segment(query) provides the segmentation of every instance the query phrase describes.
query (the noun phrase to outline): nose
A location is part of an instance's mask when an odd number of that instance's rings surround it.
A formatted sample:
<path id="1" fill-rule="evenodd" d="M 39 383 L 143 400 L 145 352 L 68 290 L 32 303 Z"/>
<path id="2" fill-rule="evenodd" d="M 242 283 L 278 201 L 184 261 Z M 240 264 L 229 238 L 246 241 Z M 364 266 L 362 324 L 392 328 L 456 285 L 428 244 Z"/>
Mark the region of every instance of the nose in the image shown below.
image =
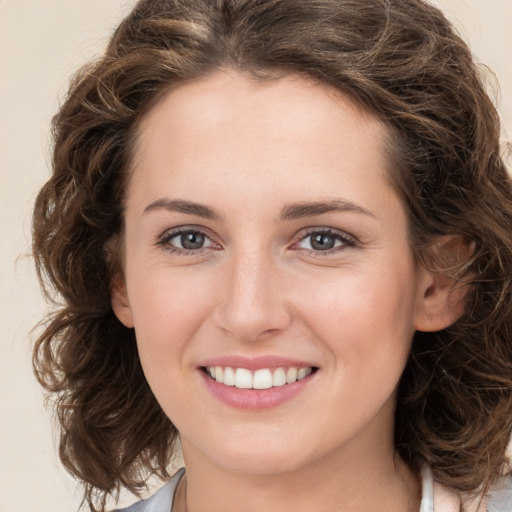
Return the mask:
<path id="1" fill-rule="evenodd" d="M 234 256 L 227 265 L 222 287 L 219 291 L 217 306 L 213 315 L 216 326 L 240 341 L 255 341 L 265 339 L 285 329 L 292 319 L 285 296 L 285 291 L 279 271 L 271 256 L 259 251 L 254 251 Z"/>

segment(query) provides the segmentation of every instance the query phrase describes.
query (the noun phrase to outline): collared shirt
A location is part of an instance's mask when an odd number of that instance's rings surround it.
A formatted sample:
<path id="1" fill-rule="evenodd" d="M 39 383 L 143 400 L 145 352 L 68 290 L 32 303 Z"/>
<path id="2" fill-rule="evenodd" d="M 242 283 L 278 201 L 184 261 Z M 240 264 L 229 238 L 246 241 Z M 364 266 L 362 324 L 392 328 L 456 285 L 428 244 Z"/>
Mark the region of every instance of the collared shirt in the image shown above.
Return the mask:
<path id="1" fill-rule="evenodd" d="M 419 512 L 459 512 L 461 502 L 458 494 L 439 483 L 433 480 L 432 473 L 429 467 L 425 466 L 422 471 L 422 498 Z M 512 475 L 503 479 L 502 484 L 496 487 L 488 496 L 483 498 L 479 497 L 464 502 L 464 512 L 512 512 Z M 116 511 L 118 512 L 168 512 L 172 510 L 175 491 L 181 479 L 185 473 L 185 469 L 181 468 L 170 481 L 149 498 L 138 502 L 127 508 Z M 175 510 L 171 512 L 183 512 Z"/>

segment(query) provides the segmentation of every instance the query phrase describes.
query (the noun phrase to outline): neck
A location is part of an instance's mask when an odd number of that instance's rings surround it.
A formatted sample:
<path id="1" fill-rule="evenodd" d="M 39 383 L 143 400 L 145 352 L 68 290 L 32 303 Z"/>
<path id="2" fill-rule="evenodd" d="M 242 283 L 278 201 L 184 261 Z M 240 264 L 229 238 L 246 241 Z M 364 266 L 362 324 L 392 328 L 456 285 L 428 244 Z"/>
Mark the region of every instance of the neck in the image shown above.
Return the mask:
<path id="1" fill-rule="evenodd" d="M 366 455 L 362 457 L 360 447 L 344 447 L 299 468 L 270 474 L 249 474 L 220 467 L 198 453 L 182 439 L 187 472 L 186 481 L 177 494 L 175 511 L 200 512 L 212 511 L 239 512 L 241 502 L 246 512 L 287 512 L 292 509 L 296 512 L 331 512 L 336 511 L 365 512 L 377 510 L 381 512 L 418 512 L 422 495 L 419 480 L 398 456 L 394 454 L 392 443 L 372 446 L 365 445 L 363 450 Z"/>

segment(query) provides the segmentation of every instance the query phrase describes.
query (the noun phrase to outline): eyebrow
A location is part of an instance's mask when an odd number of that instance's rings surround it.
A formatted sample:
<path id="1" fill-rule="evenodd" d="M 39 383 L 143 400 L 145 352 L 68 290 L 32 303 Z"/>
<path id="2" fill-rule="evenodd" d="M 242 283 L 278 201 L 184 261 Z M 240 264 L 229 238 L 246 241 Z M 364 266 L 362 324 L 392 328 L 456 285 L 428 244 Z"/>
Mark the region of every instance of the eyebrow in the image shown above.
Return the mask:
<path id="1" fill-rule="evenodd" d="M 143 215 L 153 211 L 162 210 L 181 213 L 198 216 L 207 219 L 220 221 L 224 218 L 218 211 L 213 208 L 194 202 L 182 200 L 171 200 L 163 198 L 155 201 L 148 205 L 144 210 Z"/>
<path id="2" fill-rule="evenodd" d="M 283 208 L 280 215 L 279 220 L 284 221 L 292 220 L 319 215 L 326 213 L 337 212 L 349 212 L 361 214 L 374 218 L 377 218 L 373 213 L 361 206 L 349 201 L 341 199 L 333 199 L 333 200 L 314 202 L 304 202 L 288 205 Z"/>
<path id="3" fill-rule="evenodd" d="M 334 212 L 349 212 L 361 214 L 374 218 L 376 218 L 373 213 L 361 206 L 349 201 L 341 199 L 333 199 L 328 201 L 306 202 L 296 203 L 284 206 L 279 216 L 279 221 L 289 221 Z M 219 211 L 211 207 L 201 204 L 189 201 L 177 199 L 173 200 L 161 198 L 148 205 L 144 210 L 144 215 L 153 211 L 163 210 L 171 212 L 175 212 L 198 216 L 206 219 L 213 220 L 222 221 L 224 217 Z"/>

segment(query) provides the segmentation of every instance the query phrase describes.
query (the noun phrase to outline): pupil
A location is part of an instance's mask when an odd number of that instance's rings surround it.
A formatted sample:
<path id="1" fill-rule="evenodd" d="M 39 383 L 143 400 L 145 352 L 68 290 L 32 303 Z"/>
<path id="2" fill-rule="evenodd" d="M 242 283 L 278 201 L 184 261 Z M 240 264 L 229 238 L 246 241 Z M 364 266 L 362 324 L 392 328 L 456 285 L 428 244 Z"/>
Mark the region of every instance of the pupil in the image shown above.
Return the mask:
<path id="1" fill-rule="evenodd" d="M 312 237 L 311 245 L 314 249 L 323 250 L 327 250 L 333 248 L 335 243 L 334 237 L 328 234 L 317 234 Z"/>
<path id="2" fill-rule="evenodd" d="M 200 233 L 186 233 L 181 236 L 181 243 L 183 248 L 188 249 L 197 249 L 202 247 L 204 242 L 204 236 Z"/>

